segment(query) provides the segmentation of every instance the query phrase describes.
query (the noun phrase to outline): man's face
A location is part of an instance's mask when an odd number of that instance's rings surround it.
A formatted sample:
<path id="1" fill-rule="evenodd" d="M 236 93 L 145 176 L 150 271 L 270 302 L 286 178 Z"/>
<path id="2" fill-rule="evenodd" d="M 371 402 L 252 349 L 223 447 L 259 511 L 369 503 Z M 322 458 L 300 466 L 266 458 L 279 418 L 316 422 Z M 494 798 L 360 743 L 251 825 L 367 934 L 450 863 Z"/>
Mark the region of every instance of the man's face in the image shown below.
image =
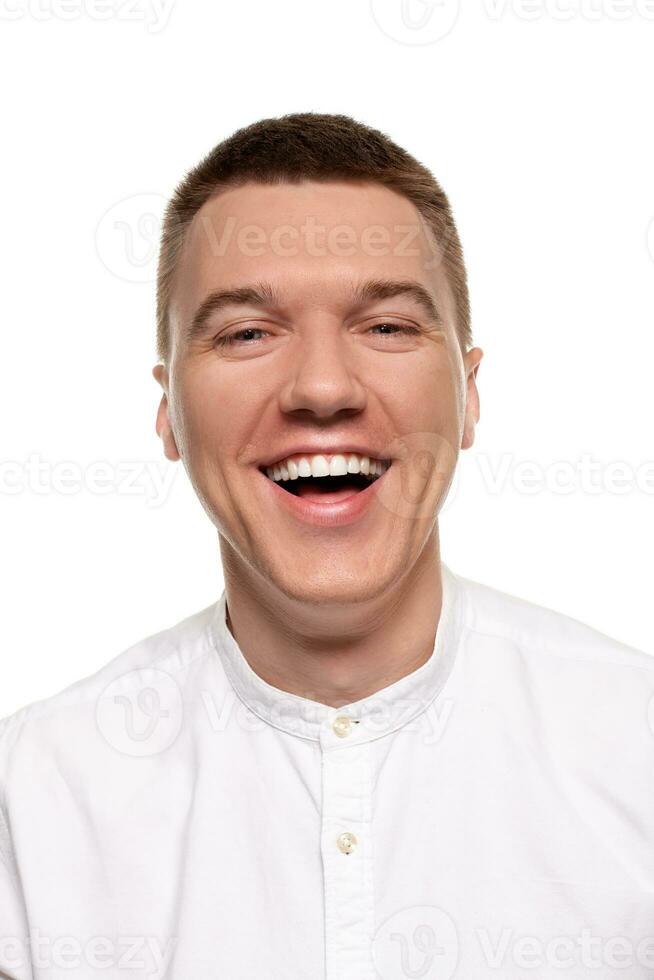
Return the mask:
<path id="1" fill-rule="evenodd" d="M 158 365 L 153 373 L 164 389 L 156 425 L 170 460 L 182 458 L 198 497 L 223 538 L 234 570 L 250 578 L 258 573 L 287 595 L 302 601 L 351 603 L 386 594 L 414 567 L 435 533 L 437 514 L 451 481 L 459 449 L 471 445 L 478 408 L 475 374 L 482 353 L 477 347 L 462 357 L 455 330 L 455 310 L 435 241 L 415 207 L 405 198 L 375 183 L 306 182 L 271 186 L 250 183 L 215 196 L 195 216 L 178 263 L 171 309 L 171 356 L 168 370 Z M 265 465 L 288 458 L 297 465 L 300 457 L 344 455 L 349 470 L 353 449 L 391 464 L 373 484 L 363 475 L 275 483 L 265 474 Z M 211 295 L 237 290 L 241 294 L 209 303 Z"/>

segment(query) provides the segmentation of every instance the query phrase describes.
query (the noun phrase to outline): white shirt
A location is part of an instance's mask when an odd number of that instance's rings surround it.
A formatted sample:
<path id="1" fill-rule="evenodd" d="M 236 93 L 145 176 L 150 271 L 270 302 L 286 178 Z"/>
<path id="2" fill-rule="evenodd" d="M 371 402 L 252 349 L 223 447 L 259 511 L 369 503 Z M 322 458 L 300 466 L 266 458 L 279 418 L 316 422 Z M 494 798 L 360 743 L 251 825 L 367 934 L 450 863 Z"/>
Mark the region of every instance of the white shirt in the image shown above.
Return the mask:
<path id="1" fill-rule="evenodd" d="M 0 976 L 46 980 L 143 977 L 214 980 L 517 980 L 521 978 L 652 980 L 654 966 L 654 660 L 572 619 L 455 575 L 443 564 L 443 604 L 433 654 L 423 666 L 365 700 L 338 709 L 285 693 L 254 674 L 225 624 L 225 592 L 218 602 L 123 652 L 101 670 L 48 699 L 28 705 L 0 724 Z"/>

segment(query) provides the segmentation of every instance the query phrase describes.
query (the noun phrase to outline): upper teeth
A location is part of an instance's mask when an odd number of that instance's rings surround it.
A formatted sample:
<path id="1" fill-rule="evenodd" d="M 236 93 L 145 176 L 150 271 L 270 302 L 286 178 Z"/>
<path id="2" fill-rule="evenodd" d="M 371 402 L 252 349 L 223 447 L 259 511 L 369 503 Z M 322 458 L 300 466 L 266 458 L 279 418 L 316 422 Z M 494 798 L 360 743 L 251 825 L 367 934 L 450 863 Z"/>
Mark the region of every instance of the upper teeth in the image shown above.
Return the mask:
<path id="1" fill-rule="evenodd" d="M 343 455 L 337 454 L 329 457 L 322 455 L 291 457 L 282 460 L 270 467 L 266 467 L 266 475 L 276 482 L 296 479 L 300 477 L 319 477 L 345 475 L 349 473 L 361 473 L 374 479 L 382 475 L 391 463 L 353 453 Z"/>

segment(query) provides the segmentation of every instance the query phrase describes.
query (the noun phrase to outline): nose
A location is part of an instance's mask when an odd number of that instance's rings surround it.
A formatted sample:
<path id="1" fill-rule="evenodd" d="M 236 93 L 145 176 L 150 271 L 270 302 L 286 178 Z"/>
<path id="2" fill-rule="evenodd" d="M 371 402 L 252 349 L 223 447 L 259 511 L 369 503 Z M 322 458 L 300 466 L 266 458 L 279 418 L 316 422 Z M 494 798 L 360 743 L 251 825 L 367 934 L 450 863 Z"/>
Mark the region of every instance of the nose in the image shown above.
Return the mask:
<path id="1" fill-rule="evenodd" d="M 313 322 L 311 329 L 298 336 L 296 345 L 288 345 L 293 347 L 287 367 L 288 377 L 280 392 L 280 409 L 287 413 L 306 411 L 319 418 L 327 418 L 343 411 L 356 412 L 364 408 L 366 401 L 366 389 L 358 376 L 356 358 L 349 342 L 350 338 L 340 325 Z"/>

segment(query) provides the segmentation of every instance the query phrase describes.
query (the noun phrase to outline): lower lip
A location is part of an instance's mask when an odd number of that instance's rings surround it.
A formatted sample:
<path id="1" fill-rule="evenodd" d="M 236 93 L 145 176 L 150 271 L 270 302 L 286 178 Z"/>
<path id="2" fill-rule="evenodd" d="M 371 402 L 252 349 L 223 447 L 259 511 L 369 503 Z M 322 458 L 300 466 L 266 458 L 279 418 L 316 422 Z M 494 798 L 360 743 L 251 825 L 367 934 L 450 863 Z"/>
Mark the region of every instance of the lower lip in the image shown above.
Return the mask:
<path id="1" fill-rule="evenodd" d="M 350 496 L 339 501 L 323 503 L 296 496 L 283 489 L 276 483 L 259 471 L 278 503 L 290 514 L 306 524 L 325 527 L 338 527 L 353 524 L 367 512 L 375 498 L 379 483 L 386 478 L 390 468 L 363 490 L 354 493 Z"/>

